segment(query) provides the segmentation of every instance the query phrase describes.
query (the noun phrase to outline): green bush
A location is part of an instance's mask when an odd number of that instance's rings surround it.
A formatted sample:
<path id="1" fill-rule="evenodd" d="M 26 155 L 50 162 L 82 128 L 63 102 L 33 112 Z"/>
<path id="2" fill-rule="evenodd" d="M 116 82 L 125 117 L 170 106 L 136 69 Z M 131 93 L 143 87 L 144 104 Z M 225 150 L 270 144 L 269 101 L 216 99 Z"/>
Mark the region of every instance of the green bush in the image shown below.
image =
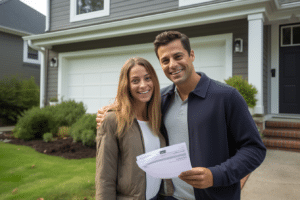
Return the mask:
<path id="1" fill-rule="evenodd" d="M 53 134 L 51 133 L 45 133 L 43 136 L 43 140 L 46 142 L 52 141 L 53 139 Z"/>
<path id="2" fill-rule="evenodd" d="M 15 137 L 26 140 L 38 139 L 42 139 L 42 137 L 45 133 L 50 132 L 55 134 L 58 133 L 59 127 L 66 126 L 70 126 L 76 122 L 81 116 L 85 114 L 85 109 L 82 102 L 77 104 L 75 101 L 66 101 L 56 106 L 47 106 L 43 108 L 35 107 L 24 112 L 19 118 L 15 128 L 13 132 Z"/>
<path id="3" fill-rule="evenodd" d="M 33 76 L 29 79 L 24 79 L 18 76 L 12 76 L 0 80 L 0 105 L 1 109 L 0 118 L 6 119 L 8 124 L 15 124 L 18 118 L 22 112 L 31 108 L 39 105 L 39 88 L 36 84 Z"/>
<path id="4" fill-rule="evenodd" d="M 227 83 L 227 84 L 237 89 L 243 97 L 245 100 L 248 106 L 248 107 L 252 108 L 255 107 L 257 100 L 255 97 L 255 96 L 257 93 L 257 89 L 251 84 L 250 84 L 240 76 L 234 76 L 224 81 Z"/>
<path id="5" fill-rule="evenodd" d="M 57 129 L 62 126 L 69 126 L 69 127 L 77 121 L 81 116 L 85 114 L 86 110 L 83 103 L 81 101 L 80 103 L 76 102 L 73 100 L 69 100 L 67 101 L 63 101 L 55 106 L 48 106 L 44 108 L 51 113 L 55 118 L 57 123 L 56 124 L 56 129 Z"/>
<path id="6" fill-rule="evenodd" d="M 72 125 L 70 133 L 71 136 L 75 142 L 79 142 L 81 141 L 84 145 L 91 146 L 95 145 L 96 129 L 96 122 L 95 117 L 96 119 L 96 114 L 85 114 L 87 115 L 83 115 L 76 123 Z"/>
<path id="7" fill-rule="evenodd" d="M 19 119 L 13 131 L 13 133 L 16 138 L 27 140 L 37 139 L 41 139 L 44 134 L 44 133 L 51 132 L 56 132 L 57 130 L 55 125 L 56 121 L 54 117 L 51 113 L 46 111 L 45 109 L 40 109 L 39 107 L 35 107 L 31 109 L 24 112 Z"/>
<path id="8" fill-rule="evenodd" d="M 68 137 L 70 133 L 70 127 L 64 126 L 60 127 L 59 127 L 57 135 L 57 137 L 61 139 L 65 137 Z"/>

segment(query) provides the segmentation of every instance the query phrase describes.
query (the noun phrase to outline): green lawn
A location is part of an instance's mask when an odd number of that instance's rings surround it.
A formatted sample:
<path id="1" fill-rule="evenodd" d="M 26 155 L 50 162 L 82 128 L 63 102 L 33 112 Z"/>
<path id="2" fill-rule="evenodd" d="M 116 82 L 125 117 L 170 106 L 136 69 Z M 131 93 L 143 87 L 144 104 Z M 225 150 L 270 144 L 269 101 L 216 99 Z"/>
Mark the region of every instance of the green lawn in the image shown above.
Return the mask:
<path id="1" fill-rule="evenodd" d="M 75 160 L 70 160 L 59 157 L 46 155 L 37 152 L 33 149 L 29 147 L 10 144 L 0 142 L 0 199 L 3 200 L 27 200 L 25 199 L 35 200 L 39 198 L 44 198 L 44 200 L 60 199 L 67 200 L 94 199 L 95 189 L 95 158 L 91 158 Z"/>

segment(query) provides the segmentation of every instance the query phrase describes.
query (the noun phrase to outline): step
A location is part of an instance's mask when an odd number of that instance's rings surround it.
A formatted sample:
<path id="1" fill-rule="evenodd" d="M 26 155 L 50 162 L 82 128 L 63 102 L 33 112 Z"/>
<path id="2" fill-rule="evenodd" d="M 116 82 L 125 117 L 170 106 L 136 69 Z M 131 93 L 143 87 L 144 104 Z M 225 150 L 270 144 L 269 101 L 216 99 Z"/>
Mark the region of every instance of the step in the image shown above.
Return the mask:
<path id="1" fill-rule="evenodd" d="M 283 150 L 296 151 L 300 152 L 300 141 L 290 140 L 273 139 L 271 138 L 265 138 L 264 137 L 263 142 L 268 149 L 278 149 Z"/>
<path id="2" fill-rule="evenodd" d="M 292 129 L 294 130 L 288 129 L 272 129 L 268 128 L 268 129 L 263 130 L 263 133 L 264 137 L 268 138 L 270 137 L 274 137 L 278 139 L 291 140 L 295 140 L 300 141 L 300 129 Z"/>
<path id="3" fill-rule="evenodd" d="M 266 130 L 268 128 L 278 128 L 293 129 L 300 129 L 300 122 L 296 122 L 282 121 L 267 121 L 265 122 L 265 126 Z"/>

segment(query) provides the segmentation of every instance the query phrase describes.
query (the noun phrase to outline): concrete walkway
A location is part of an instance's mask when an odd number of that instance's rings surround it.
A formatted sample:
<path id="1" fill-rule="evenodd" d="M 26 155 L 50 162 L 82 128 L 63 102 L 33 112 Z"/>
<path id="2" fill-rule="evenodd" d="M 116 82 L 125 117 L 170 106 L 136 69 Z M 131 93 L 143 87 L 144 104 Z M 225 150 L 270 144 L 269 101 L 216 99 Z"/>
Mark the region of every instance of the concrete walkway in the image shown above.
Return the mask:
<path id="1" fill-rule="evenodd" d="M 300 200 L 300 153 L 296 152 L 283 151 L 277 150 L 267 150 L 267 154 L 265 159 L 261 166 L 252 172 L 245 185 L 242 191 L 241 198 L 243 200 Z"/>
<path id="2" fill-rule="evenodd" d="M 0 132 L 11 131 L 16 127 L 14 126 L 10 126 L 6 127 L 0 127 Z"/>

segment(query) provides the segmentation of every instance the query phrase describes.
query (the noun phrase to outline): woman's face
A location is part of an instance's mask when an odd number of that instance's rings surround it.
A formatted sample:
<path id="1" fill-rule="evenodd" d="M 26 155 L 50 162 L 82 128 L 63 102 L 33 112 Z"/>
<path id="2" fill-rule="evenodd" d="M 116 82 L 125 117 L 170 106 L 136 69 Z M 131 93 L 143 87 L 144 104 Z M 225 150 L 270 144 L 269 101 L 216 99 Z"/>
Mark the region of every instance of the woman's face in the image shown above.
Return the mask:
<path id="1" fill-rule="evenodd" d="M 135 66 L 131 68 L 129 75 L 130 88 L 130 92 L 134 100 L 135 105 L 136 103 L 141 104 L 149 102 L 152 96 L 154 88 L 153 87 L 152 77 L 150 75 L 144 67 L 140 65 L 135 65 Z"/>

